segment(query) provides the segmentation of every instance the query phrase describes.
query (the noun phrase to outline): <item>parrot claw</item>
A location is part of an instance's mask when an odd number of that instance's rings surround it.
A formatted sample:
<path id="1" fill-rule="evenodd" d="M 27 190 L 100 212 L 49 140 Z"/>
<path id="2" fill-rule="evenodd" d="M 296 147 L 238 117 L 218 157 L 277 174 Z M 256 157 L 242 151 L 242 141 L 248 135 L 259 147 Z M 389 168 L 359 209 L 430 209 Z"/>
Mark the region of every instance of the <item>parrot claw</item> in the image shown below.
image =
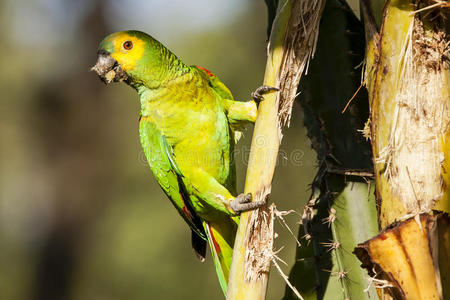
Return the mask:
<path id="1" fill-rule="evenodd" d="M 265 86 L 267 85 L 263 85 L 259 87 L 255 90 L 255 91 L 251 93 L 251 96 L 254 101 L 258 103 L 262 101 L 264 99 L 263 95 L 271 91 L 278 91 L 279 89 L 275 87 Z"/>
<path id="2" fill-rule="evenodd" d="M 230 206 L 235 213 L 238 214 L 248 211 L 256 209 L 265 205 L 266 204 L 266 200 L 257 201 L 251 202 L 252 198 L 252 194 L 250 193 L 246 193 L 248 194 L 242 194 L 238 195 L 235 199 L 230 202 Z"/>

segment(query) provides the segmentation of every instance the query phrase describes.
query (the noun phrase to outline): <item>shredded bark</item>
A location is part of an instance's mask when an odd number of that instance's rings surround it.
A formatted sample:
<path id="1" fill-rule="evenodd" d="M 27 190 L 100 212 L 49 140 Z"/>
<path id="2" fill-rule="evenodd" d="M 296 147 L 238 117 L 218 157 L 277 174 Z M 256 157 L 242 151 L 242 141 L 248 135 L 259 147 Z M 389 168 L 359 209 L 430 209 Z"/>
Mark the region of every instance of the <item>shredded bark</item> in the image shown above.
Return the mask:
<path id="1" fill-rule="evenodd" d="M 309 61 L 313 56 L 315 51 L 319 32 L 319 22 L 321 17 L 325 2 L 324 0 L 308 0 L 306 1 L 295 1 L 292 8 L 293 13 L 288 25 L 287 33 L 283 42 L 285 51 L 284 52 L 283 62 L 277 77 L 277 86 L 280 90 L 277 97 L 279 112 L 278 118 L 279 122 L 279 136 L 281 141 L 282 136 L 281 129 L 285 126 L 289 126 L 292 108 L 293 103 L 297 95 L 297 87 L 301 77 L 306 67 L 306 73 L 308 67 Z"/>
<path id="2" fill-rule="evenodd" d="M 268 272 L 273 255 L 272 251 L 273 247 L 274 231 L 273 226 L 275 215 L 274 216 L 275 205 L 273 204 L 266 210 L 262 209 L 258 209 L 252 212 L 250 216 L 249 225 L 245 239 L 246 248 L 245 259 L 245 279 L 248 283 L 259 279 L 264 274 L 268 273 Z"/>
<path id="3" fill-rule="evenodd" d="M 443 195 L 441 168 L 444 154 L 440 142 L 450 129 L 450 104 L 446 87 L 449 75 L 449 66 L 446 54 L 449 49 L 449 42 L 444 29 L 438 25 L 432 30 L 426 30 L 417 13 L 412 19 L 409 31 L 404 42 L 401 57 L 398 68 L 396 103 L 393 120 L 387 145 L 379 151 L 375 161 L 379 165 L 378 170 L 383 170 L 390 183 L 392 192 L 402 201 L 407 214 L 418 214 L 424 212 L 430 212 Z M 384 70 L 389 73 L 395 70 Z"/>

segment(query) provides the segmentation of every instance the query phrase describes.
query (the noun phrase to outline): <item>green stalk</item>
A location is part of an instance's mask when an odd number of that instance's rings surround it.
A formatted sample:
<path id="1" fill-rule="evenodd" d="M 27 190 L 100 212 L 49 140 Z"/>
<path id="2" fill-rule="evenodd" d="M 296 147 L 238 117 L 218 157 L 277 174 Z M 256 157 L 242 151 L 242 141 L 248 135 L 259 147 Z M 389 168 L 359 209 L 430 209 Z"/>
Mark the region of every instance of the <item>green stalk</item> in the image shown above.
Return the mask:
<path id="1" fill-rule="evenodd" d="M 306 1 L 294 0 L 278 1 L 276 16 L 273 23 L 269 41 L 268 55 L 264 80 L 264 85 L 275 86 L 281 90 L 277 93 L 272 93 L 265 95 L 264 100 L 260 105 L 253 135 L 244 191 L 253 193 L 253 201 L 259 201 L 267 198 L 270 193 L 272 180 L 277 158 L 279 146 L 282 138 L 281 130 L 283 126 L 289 123 L 290 114 L 300 77 L 315 45 L 316 39 L 315 35 L 323 6 L 323 1 L 311 0 Z M 235 243 L 232 265 L 230 271 L 227 299 L 250 299 L 254 300 L 265 299 L 270 264 L 273 257 L 272 247 L 273 243 L 273 209 L 258 209 L 252 212 L 242 213 Z M 308 26 L 304 27 L 300 17 Z"/>

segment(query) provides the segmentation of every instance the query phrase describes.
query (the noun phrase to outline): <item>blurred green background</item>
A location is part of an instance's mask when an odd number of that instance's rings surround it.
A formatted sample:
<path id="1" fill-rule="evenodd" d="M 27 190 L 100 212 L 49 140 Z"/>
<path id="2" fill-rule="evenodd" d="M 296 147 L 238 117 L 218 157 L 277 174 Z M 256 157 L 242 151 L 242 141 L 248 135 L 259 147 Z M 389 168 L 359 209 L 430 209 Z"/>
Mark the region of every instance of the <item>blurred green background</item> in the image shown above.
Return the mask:
<path id="1" fill-rule="evenodd" d="M 165 1 L 32 0 L 26 1 L 0 0 L 0 41 L 3 49 L 0 59 L 0 219 L 0 299 L 16 300 L 29 299 L 96 299 L 221 299 L 222 295 L 211 260 L 201 263 L 196 258 L 190 246 L 190 231 L 163 194 L 145 163 L 138 139 L 138 100 L 135 92 L 123 84 L 103 85 L 90 68 L 95 62 L 97 45 L 103 37 L 114 31 L 129 29 L 143 30 L 158 39 L 188 64 L 197 64 L 212 70 L 228 85 L 237 99 L 247 100 L 251 92 L 261 84 L 265 67 L 267 14 L 264 1 L 220 0 Z M 285 218 L 296 236 L 302 208 L 309 195 L 308 185 L 312 180 L 316 162 L 303 129 L 301 111 L 296 103 L 290 128 L 285 131 L 271 197 L 280 210 L 297 210 Z M 295 258 L 295 239 L 277 222 L 276 250 L 283 247 L 279 255 L 288 265 L 283 267 L 288 274 Z M 252 128 L 247 128 L 244 139 L 237 145 L 238 190 L 242 192 Z M 268 299 L 281 299 L 286 285 L 273 267 L 269 283 Z"/>

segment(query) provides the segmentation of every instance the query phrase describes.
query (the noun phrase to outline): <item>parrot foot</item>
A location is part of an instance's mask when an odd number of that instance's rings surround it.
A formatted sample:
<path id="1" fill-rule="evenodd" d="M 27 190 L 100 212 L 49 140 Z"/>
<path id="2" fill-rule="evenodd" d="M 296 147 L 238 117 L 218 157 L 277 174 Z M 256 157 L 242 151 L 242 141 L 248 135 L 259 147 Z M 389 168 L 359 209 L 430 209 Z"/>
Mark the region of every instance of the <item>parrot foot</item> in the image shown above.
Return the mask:
<path id="1" fill-rule="evenodd" d="M 261 207 L 265 205 L 266 204 L 266 200 L 257 201 L 251 202 L 252 198 L 252 194 L 250 193 L 246 193 L 248 194 L 242 194 L 238 195 L 235 199 L 230 202 L 230 206 L 236 214 L 240 214 L 240 213 L 256 209 Z"/>
<path id="2" fill-rule="evenodd" d="M 263 95 L 269 92 L 274 91 L 278 91 L 279 89 L 275 87 L 265 86 L 267 85 L 263 85 L 259 87 L 253 92 L 251 94 L 252 99 L 257 103 L 261 102 L 263 99 L 264 98 Z"/>

